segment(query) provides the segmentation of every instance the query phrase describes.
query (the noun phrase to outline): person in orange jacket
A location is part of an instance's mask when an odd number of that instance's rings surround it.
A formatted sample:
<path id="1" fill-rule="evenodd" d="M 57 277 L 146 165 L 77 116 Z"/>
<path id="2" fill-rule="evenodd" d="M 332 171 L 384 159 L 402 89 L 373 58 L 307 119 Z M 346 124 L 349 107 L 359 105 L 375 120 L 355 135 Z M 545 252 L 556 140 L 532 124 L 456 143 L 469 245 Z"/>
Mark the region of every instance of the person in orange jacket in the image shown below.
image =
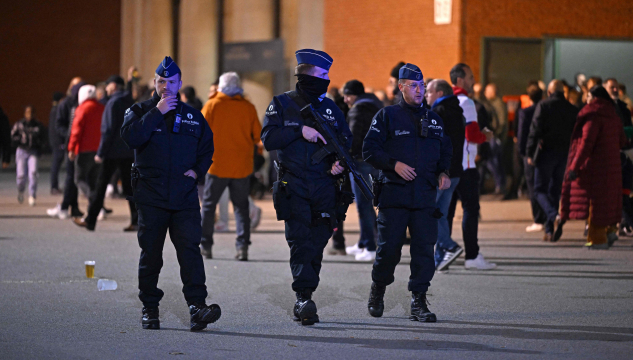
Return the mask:
<path id="1" fill-rule="evenodd" d="M 229 72 L 221 75 L 219 81 L 218 92 L 208 100 L 202 109 L 202 113 L 214 134 L 215 142 L 215 151 L 213 157 L 213 162 L 206 176 L 202 208 L 202 228 L 201 251 L 206 258 L 212 258 L 212 250 L 216 206 L 225 189 L 229 188 L 230 198 L 235 209 L 236 229 L 236 259 L 243 261 L 248 261 L 248 249 L 250 242 L 251 221 L 249 215 L 249 209 L 250 177 L 253 171 L 253 155 L 254 147 L 260 143 L 261 126 L 254 106 L 244 98 L 239 76 L 234 72 Z"/>

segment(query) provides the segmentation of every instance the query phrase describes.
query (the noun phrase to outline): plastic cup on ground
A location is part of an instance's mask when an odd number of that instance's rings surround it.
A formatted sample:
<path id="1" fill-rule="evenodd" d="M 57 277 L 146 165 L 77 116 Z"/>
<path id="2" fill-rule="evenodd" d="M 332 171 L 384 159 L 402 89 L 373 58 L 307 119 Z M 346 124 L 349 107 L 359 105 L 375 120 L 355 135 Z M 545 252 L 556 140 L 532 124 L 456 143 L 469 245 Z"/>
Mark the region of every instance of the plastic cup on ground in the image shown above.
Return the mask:
<path id="1" fill-rule="evenodd" d="M 99 279 L 97 284 L 99 292 L 100 291 L 116 290 L 117 288 L 117 282 L 113 280 L 103 279 Z"/>
<path id="2" fill-rule="evenodd" d="M 85 265 L 86 277 L 89 278 L 94 278 L 95 261 L 85 261 Z"/>

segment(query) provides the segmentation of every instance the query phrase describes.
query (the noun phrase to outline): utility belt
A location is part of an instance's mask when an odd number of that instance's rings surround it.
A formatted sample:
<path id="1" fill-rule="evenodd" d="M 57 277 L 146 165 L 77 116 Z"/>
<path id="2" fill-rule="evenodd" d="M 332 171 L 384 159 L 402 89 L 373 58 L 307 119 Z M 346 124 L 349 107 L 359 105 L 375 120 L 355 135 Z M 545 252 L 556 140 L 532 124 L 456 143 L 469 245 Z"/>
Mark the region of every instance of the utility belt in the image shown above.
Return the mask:
<path id="1" fill-rule="evenodd" d="M 354 196 L 351 190 L 351 185 L 348 190 L 338 182 L 336 188 L 335 208 L 325 211 L 311 211 L 311 226 L 314 227 L 322 225 L 329 225 L 331 229 L 334 229 L 338 223 L 345 220 L 348 207 L 353 202 Z M 273 201 L 277 216 L 277 220 L 282 221 L 286 221 L 291 219 L 293 211 L 293 195 L 289 188 L 288 182 L 284 180 L 286 174 L 288 170 L 284 168 L 282 164 L 275 162 L 274 165 L 278 175 L 278 180 L 273 183 Z M 349 181 L 345 183 L 349 184 Z"/>

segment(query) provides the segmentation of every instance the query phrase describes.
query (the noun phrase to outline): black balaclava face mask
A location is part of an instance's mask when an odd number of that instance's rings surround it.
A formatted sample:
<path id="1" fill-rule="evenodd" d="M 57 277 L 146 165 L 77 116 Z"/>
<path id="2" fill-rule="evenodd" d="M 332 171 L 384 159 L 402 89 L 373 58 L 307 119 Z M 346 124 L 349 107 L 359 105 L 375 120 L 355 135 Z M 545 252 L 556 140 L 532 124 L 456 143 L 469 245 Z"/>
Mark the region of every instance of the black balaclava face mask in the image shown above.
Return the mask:
<path id="1" fill-rule="evenodd" d="M 324 79 L 309 75 L 305 74 L 298 74 L 297 77 L 298 78 L 297 85 L 298 90 L 305 95 L 310 98 L 310 102 L 314 104 L 319 104 L 320 102 L 319 98 L 323 96 L 327 91 L 328 87 L 330 83 L 330 80 Z"/>

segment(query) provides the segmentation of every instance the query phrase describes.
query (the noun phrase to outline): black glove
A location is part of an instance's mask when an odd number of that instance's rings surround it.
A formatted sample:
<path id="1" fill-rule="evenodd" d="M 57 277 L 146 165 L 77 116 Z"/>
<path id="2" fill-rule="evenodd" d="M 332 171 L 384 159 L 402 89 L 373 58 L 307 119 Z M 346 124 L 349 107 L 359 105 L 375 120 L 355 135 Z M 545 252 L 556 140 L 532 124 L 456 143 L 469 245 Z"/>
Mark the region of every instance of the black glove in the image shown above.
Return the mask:
<path id="1" fill-rule="evenodd" d="M 578 175 L 576 171 L 572 170 L 571 169 L 568 173 L 568 179 L 571 181 L 573 181 L 577 179 L 578 177 Z"/>

